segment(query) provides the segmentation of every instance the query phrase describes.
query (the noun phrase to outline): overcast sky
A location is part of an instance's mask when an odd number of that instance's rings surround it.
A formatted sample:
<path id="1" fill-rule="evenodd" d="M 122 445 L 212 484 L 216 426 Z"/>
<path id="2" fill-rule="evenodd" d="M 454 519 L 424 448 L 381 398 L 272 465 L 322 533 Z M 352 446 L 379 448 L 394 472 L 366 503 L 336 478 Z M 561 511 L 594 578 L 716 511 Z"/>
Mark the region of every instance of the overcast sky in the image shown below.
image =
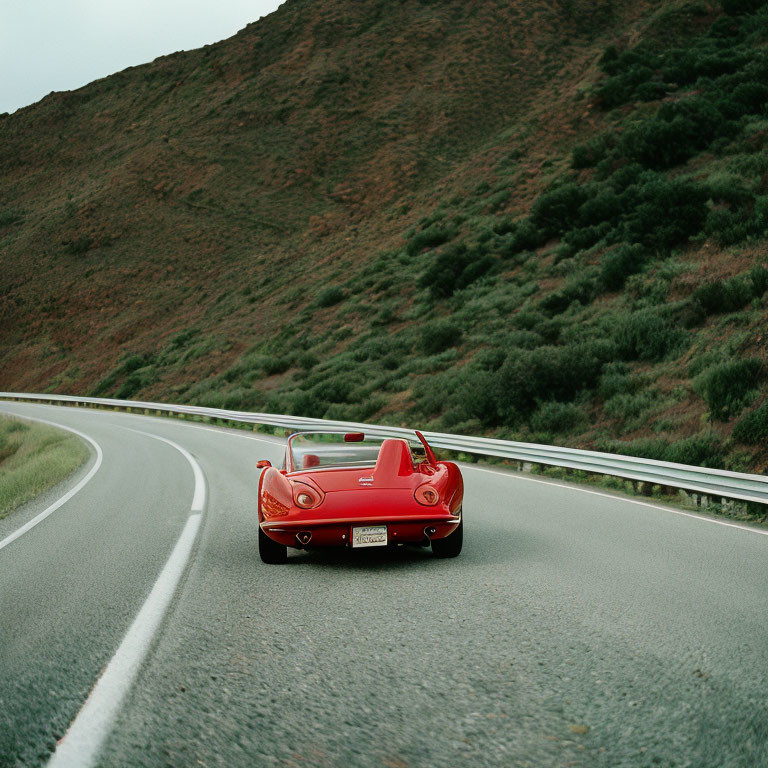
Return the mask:
<path id="1" fill-rule="evenodd" d="M 0 0 L 0 112 L 10 112 L 39 100 L 52 91 L 72 90 L 127 67 L 151 61 L 159 56 L 181 50 L 189 50 L 229 37 L 249 23 L 275 10 L 283 0 Z"/>

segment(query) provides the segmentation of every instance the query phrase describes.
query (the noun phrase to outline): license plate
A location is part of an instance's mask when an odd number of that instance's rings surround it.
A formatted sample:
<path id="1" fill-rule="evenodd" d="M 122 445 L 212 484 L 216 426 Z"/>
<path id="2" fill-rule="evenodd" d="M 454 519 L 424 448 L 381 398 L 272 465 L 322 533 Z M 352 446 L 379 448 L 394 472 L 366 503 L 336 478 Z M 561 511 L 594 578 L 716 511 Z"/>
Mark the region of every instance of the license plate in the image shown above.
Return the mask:
<path id="1" fill-rule="evenodd" d="M 352 527 L 352 547 L 357 548 L 376 546 L 386 546 L 388 542 L 387 537 L 387 525 L 376 526 Z"/>

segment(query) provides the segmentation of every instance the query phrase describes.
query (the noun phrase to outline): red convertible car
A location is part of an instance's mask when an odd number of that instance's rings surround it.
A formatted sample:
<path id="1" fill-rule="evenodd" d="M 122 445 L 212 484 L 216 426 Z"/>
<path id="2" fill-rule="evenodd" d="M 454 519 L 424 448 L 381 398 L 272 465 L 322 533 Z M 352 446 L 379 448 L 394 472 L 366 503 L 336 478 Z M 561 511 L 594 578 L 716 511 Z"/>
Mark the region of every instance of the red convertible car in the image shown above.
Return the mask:
<path id="1" fill-rule="evenodd" d="M 462 549 L 463 525 L 462 516 L 463 482 L 460 470 L 454 463 L 439 461 L 421 433 L 416 431 L 414 440 L 370 437 L 363 433 L 301 432 L 289 436 L 283 469 L 272 468 L 270 461 L 258 461 L 257 468 L 261 469 L 258 492 L 259 552 L 264 563 L 275 564 L 286 562 L 287 548 L 338 547 L 363 548 L 411 543 L 431 546 L 437 557 L 456 557 Z"/>

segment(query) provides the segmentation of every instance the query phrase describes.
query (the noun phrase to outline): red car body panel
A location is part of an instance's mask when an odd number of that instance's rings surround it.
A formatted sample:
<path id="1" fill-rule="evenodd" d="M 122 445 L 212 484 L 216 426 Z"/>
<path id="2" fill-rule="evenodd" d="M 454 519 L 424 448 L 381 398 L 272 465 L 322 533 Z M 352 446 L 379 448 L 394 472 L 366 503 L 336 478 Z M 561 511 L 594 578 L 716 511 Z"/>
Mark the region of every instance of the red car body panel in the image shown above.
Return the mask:
<path id="1" fill-rule="evenodd" d="M 258 519 L 263 532 L 270 538 L 283 545 L 299 548 L 306 546 L 350 546 L 352 527 L 387 524 L 388 543 L 426 543 L 449 535 L 460 525 L 463 496 L 463 480 L 459 469 L 454 463 L 437 461 L 427 445 L 426 460 L 414 463 L 408 443 L 405 439 L 385 439 L 382 444 L 374 467 L 334 468 L 291 468 L 292 456 L 289 450 L 285 471 L 269 467 L 260 474 L 258 497 Z M 418 502 L 415 495 L 416 489 L 425 484 L 437 493 L 437 503 L 430 505 Z M 298 506 L 296 496 L 305 491 L 321 501 L 308 509 Z M 313 464 L 315 456 L 305 453 L 302 463 Z"/>

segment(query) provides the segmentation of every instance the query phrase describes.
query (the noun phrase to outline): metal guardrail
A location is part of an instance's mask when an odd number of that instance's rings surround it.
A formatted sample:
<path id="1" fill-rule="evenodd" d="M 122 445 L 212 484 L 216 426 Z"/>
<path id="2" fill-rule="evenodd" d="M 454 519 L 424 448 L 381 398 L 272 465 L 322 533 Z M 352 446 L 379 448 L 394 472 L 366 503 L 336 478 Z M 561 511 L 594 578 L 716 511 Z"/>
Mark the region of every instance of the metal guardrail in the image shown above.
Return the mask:
<path id="1" fill-rule="evenodd" d="M 642 482 L 682 489 L 717 497 L 768 504 L 768 476 L 704 468 L 621 455 L 537 444 L 432 432 L 423 433 L 433 447 L 475 455 L 499 457 L 518 461 L 555 466 L 598 474 L 611 475 Z M 177 405 L 139 401 L 47 394 L 11 393 L 0 392 L 0 399 L 41 402 L 62 405 L 107 407 L 151 411 L 175 415 L 193 416 L 296 430 L 325 428 L 359 431 L 382 437 L 401 437 L 414 435 L 410 429 L 292 416 L 227 410 L 189 405 Z"/>

